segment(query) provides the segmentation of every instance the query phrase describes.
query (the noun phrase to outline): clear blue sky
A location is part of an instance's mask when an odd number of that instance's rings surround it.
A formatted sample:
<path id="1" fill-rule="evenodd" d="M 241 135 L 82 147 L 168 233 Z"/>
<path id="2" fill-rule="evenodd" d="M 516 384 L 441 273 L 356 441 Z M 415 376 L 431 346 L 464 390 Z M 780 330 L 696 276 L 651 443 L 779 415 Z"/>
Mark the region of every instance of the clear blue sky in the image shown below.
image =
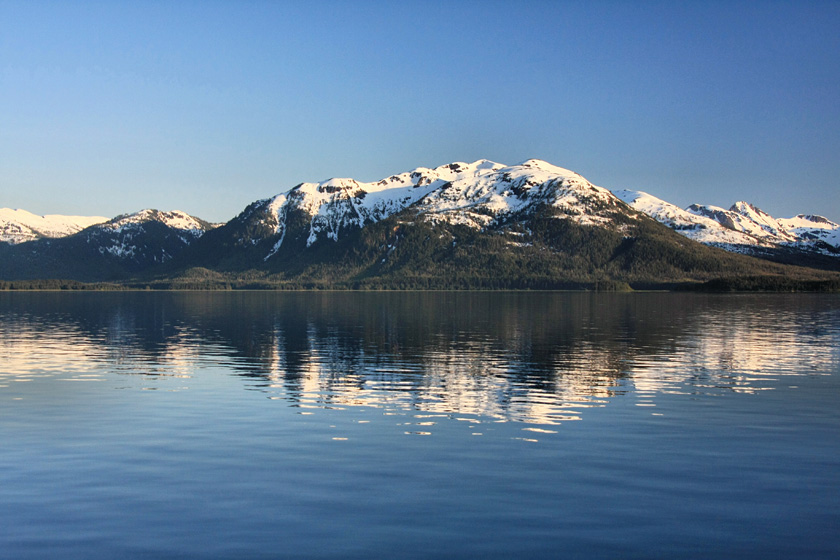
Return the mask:
<path id="1" fill-rule="evenodd" d="M 339 2 L 157 1 L 49 2 L 0 0 L 0 207 L 23 208 L 32 212 L 111 216 L 148 207 L 182 210 L 214 222 L 230 219 L 252 201 L 279 193 L 299 183 L 338 176 L 370 181 L 419 167 L 485 158 L 511 165 L 532 157 L 575 170 L 602 187 L 643 190 L 684 207 L 694 202 L 726 206 L 746 199 L 777 217 L 814 212 L 840 222 L 840 2 L 490 2 Z"/>

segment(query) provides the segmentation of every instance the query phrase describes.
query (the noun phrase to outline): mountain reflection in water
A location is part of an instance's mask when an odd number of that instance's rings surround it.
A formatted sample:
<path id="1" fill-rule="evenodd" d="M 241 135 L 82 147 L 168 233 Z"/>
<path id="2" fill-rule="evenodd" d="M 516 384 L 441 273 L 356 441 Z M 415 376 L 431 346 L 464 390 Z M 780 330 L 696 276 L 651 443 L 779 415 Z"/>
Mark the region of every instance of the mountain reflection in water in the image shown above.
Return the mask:
<path id="1" fill-rule="evenodd" d="M 550 424 L 579 419 L 588 407 L 603 406 L 619 395 L 633 394 L 636 406 L 656 406 L 657 395 L 668 393 L 752 392 L 769 388 L 779 376 L 827 372 L 838 369 L 838 298 L 830 296 L 791 295 L 731 296 L 676 294 L 510 293 L 351 293 L 189 292 L 179 293 L 0 293 L 0 391 L 11 382 L 52 375 L 83 382 L 100 379 L 105 371 L 149 378 L 192 378 L 206 369 L 222 367 L 243 379 L 243 387 L 304 408 L 370 407 L 434 414 L 466 414 L 504 421 Z"/>

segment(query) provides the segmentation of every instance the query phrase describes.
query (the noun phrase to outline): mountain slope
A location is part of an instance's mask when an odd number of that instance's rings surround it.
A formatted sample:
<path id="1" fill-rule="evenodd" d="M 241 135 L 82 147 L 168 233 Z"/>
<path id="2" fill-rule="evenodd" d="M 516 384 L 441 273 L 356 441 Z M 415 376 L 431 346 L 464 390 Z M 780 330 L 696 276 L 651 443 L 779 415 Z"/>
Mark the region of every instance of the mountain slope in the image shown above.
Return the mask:
<path id="1" fill-rule="evenodd" d="M 833 262 L 840 260 L 819 254 L 829 250 L 837 225 L 818 217 L 803 216 L 779 221 L 744 203 L 728 211 L 711 207 L 694 207 L 683 210 L 642 192 L 612 191 L 594 185 L 578 174 L 536 159 L 509 166 L 482 159 L 471 163 L 457 162 L 432 169 L 423 167 L 369 183 L 344 178 L 301 184 L 275 196 L 252 203 L 228 223 L 216 228 L 183 213 L 150 210 L 119 217 L 60 239 L 43 239 L 11 246 L 0 243 L 1 278 L 63 278 L 90 281 L 118 280 L 184 287 L 230 285 L 240 286 L 414 288 L 554 288 L 592 286 L 658 286 L 738 277 L 837 278 L 826 273 L 776 264 L 723 250 L 771 252 L 780 261 L 779 246 L 798 256 L 803 248 Z"/>
<path id="2" fill-rule="evenodd" d="M 798 239 L 801 242 L 815 241 L 817 245 L 821 242 L 831 247 L 840 248 L 840 225 L 833 222 L 821 216 L 800 214 L 792 218 L 783 218 L 778 220 L 779 224 Z M 831 251 L 832 254 L 838 254 L 834 251 Z"/>
<path id="3" fill-rule="evenodd" d="M 840 256 L 840 226 L 821 216 L 801 215 L 788 219 L 776 219 L 753 205 L 742 201 L 737 202 L 728 210 L 713 206 L 694 204 L 684 210 L 646 193 L 640 191 L 616 190 L 614 194 L 639 211 L 644 213 L 689 238 L 708 245 L 716 246 L 732 251 L 766 257 L 793 256 L 799 252 L 807 256 Z"/>
<path id="4" fill-rule="evenodd" d="M 471 163 L 455 163 L 433 169 L 420 168 L 373 183 L 363 183 L 350 179 L 333 179 L 319 183 L 303 183 L 279 195 L 253 203 L 229 223 L 205 235 L 185 252 L 180 266 L 225 274 L 229 278 L 247 270 L 247 277 L 309 285 L 334 285 L 416 287 L 565 287 L 614 282 L 654 284 L 703 280 L 735 274 L 784 274 L 784 267 L 732 254 L 691 241 L 624 203 L 609 191 L 593 185 L 576 173 L 534 159 L 512 167 L 482 160 Z"/>
<path id="5" fill-rule="evenodd" d="M 107 217 L 94 216 L 36 215 L 20 209 L 1 208 L 0 213 L 0 242 L 12 244 L 17 244 L 43 238 L 56 238 L 70 235 L 92 225 L 108 221 Z"/>
<path id="6" fill-rule="evenodd" d="M 172 260 L 211 227 L 208 223 L 179 211 L 165 212 L 150 209 L 131 214 L 122 215 L 103 223 L 90 226 L 74 234 L 55 239 L 39 239 L 3 248 L 0 252 L 3 262 L 0 278 L 11 280 L 46 278 L 63 278 L 87 281 L 116 280 L 147 271 Z"/>
<path id="7" fill-rule="evenodd" d="M 420 168 L 373 183 L 361 183 L 351 179 L 332 179 L 319 183 L 303 183 L 275 197 L 255 202 L 230 222 L 205 238 L 199 245 L 208 249 L 204 253 L 215 253 L 216 264 L 228 261 L 241 264 L 243 258 L 255 262 L 258 254 L 267 262 L 282 250 L 296 254 L 322 240 L 338 241 L 344 235 L 380 221 L 411 207 L 416 218 L 424 222 L 466 226 L 480 231 L 514 214 L 543 205 L 552 206 L 567 219 L 583 224 L 606 224 L 609 219 L 607 210 L 617 208 L 621 203 L 605 189 L 594 186 L 576 173 L 534 159 L 510 168 L 484 159 L 469 164 L 458 162 L 432 169 Z M 209 246 L 222 245 L 226 251 L 210 251 Z"/>

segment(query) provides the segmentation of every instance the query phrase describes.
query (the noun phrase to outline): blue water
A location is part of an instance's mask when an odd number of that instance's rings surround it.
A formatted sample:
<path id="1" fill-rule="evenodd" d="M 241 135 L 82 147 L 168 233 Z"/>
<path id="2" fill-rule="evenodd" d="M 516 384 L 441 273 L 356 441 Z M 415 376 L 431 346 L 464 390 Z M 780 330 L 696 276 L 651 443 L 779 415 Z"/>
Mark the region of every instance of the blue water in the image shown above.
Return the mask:
<path id="1" fill-rule="evenodd" d="M 532 293 L 0 293 L 0 558 L 837 558 L 840 551 L 840 297 L 829 295 L 747 295 Z"/>

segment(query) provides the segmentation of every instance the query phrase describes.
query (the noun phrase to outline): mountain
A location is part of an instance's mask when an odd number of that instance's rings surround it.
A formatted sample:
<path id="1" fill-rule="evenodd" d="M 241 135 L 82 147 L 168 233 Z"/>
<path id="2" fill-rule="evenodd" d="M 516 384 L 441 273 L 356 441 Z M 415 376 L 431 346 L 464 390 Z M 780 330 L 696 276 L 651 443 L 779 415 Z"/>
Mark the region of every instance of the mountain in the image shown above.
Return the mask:
<path id="1" fill-rule="evenodd" d="M 145 285 L 188 287 L 523 288 L 661 286 L 745 277 L 804 279 L 837 279 L 837 275 L 777 264 L 731 252 L 777 251 L 783 245 L 791 254 L 810 253 L 840 264 L 831 254 L 838 226 L 820 217 L 802 216 L 788 220 L 775 220 L 750 205 L 740 204 L 727 211 L 710 207 L 679 208 L 641 192 L 611 191 L 594 185 L 575 172 L 536 159 L 510 166 L 483 159 L 471 163 L 457 162 L 431 169 L 422 167 L 370 183 L 344 178 L 301 184 L 272 197 L 256 201 L 219 228 L 180 212 L 163 213 L 153 210 L 122 216 L 59 239 L 42 239 L 0 248 L 3 279 L 65 278 L 88 281 L 116 280 Z M 760 281 L 749 285 L 778 287 L 778 283 Z"/>
<path id="2" fill-rule="evenodd" d="M 122 215 L 102 224 L 91 227 L 84 233 L 85 241 L 102 255 L 109 254 L 116 257 L 133 259 L 136 263 L 146 262 L 163 263 L 171 259 L 184 248 L 203 235 L 205 231 L 211 227 L 208 223 L 180 211 L 164 212 L 152 209 L 146 209 L 136 213 Z"/>
<path id="3" fill-rule="evenodd" d="M 242 213 L 205 240 L 204 245 L 222 244 L 232 249 L 234 260 L 245 252 L 260 256 L 267 262 L 282 250 L 292 246 L 294 253 L 325 240 L 338 241 L 341 237 L 411 208 L 418 219 L 427 224 L 443 224 L 464 226 L 476 230 L 491 228 L 517 213 L 543 205 L 551 206 L 567 219 L 580 224 L 608 223 L 610 213 L 623 205 L 605 189 L 596 187 L 574 172 L 537 160 L 530 160 L 511 168 L 483 159 L 470 164 L 458 162 L 432 169 L 419 168 L 372 183 L 362 183 L 352 179 L 332 179 L 318 183 L 302 183 L 279 195 L 253 203 Z M 267 239 L 272 244 L 265 251 Z"/>
<path id="4" fill-rule="evenodd" d="M 736 202 L 727 210 L 719 207 L 693 204 L 684 210 L 642 191 L 618 190 L 613 193 L 635 209 L 650 216 L 688 238 L 727 250 L 779 261 L 798 263 L 840 270 L 840 225 L 820 216 L 801 214 L 789 219 L 776 219 L 755 206 L 743 201 Z"/>
<path id="5" fill-rule="evenodd" d="M 115 280 L 146 272 L 172 260 L 213 226 L 181 211 L 162 212 L 151 208 L 136 213 L 123 215 L 85 228 L 73 234 L 62 237 L 43 238 L 0 248 L 3 265 L 0 277 L 7 279 L 65 278 L 87 281 Z"/>
<path id="6" fill-rule="evenodd" d="M 840 224 L 835 223 L 822 216 L 814 215 L 799 214 L 792 218 L 777 220 L 789 232 L 803 242 L 807 243 L 812 242 L 816 246 L 824 249 L 834 256 L 840 254 Z"/>
<path id="7" fill-rule="evenodd" d="M 0 213 L 0 242 L 12 244 L 17 244 L 43 238 L 56 238 L 70 235 L 94 224 L 106 222 L 109 218 L 98 216 L 75 216 L 53 215 L 39 216 L 20 209 L 1 208 Z"/>
<path id="8" fill-rule="evenodd" d="M 254 202 L 227 224 L 207 233 L 186 251 L 179 263 L 195 278 L 221 280 L 245 276 L 270 282 L 308 286 L 407 287 L 570 287 L 600 283 L 660 284 L 702 280 L 738 274 L 784 274 L 785 269 L 694 243 L 624 203 L 620 198 L 571 171 L 534 159 L 512 167 L 481 159 L 472 163 L 458 162 L 435 168 L 420 168 L 368 184 L 351 179 L 332 179 L 318 183 L 302 183 L 279 195 Z"/>

